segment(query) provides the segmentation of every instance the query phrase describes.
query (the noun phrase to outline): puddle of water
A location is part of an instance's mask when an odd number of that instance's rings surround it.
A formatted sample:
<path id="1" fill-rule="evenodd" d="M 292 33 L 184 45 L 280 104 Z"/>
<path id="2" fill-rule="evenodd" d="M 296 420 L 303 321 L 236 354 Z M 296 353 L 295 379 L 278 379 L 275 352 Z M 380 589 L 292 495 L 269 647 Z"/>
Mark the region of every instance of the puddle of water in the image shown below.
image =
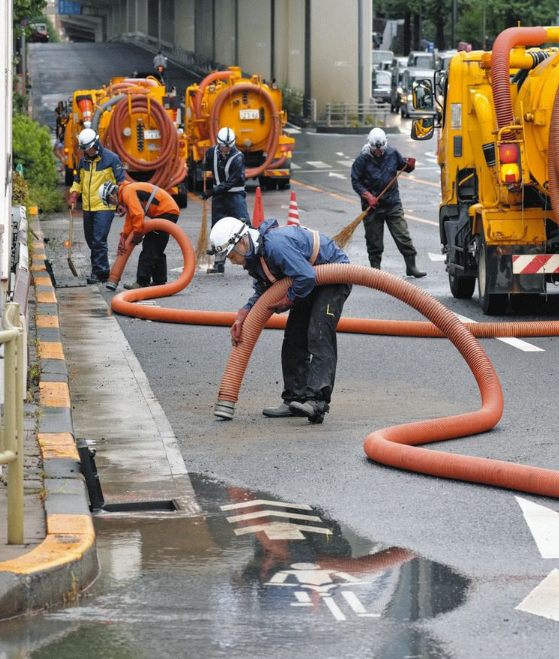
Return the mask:
<path id="1" fill-rule="evenodd" d="M 0 625 L 0 657 L 30 656 L 35 659 L 98 658 L 205 657 L 286 657 L 315 653 L 323 657 L 399 659 L 405 656 L 451 659 L 438 640 L 417 624 L 457 608 L 465 601 L 469 580 L 444 565 L 424 559 L 406 549 L 385 546 L 353 534 L 315 508 L 274 501 L 266 493 L 250 491 L 190 475 L 204 516 L 179 518 L 150 516 L 146 519 L 106 515 L 96 517 L 101 574 L 95 586 L 76 603 L 32 618 Z"/>

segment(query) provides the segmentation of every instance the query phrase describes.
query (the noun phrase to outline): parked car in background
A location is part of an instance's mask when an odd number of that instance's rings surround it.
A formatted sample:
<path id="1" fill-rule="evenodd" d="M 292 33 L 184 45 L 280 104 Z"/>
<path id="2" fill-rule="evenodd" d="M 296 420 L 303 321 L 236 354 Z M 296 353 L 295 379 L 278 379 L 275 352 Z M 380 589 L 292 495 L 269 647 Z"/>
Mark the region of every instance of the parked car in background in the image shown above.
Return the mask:
<path id="1" fill-rule="evenodd" d="M 408 61 L 407 63 L 409 68 L 414 68 L 435 69 L 436 65 L 436 56 L 434 52 L 418 51 L 411 51 L 408 56 Z"/>
<path id="2" fill-rule="evenodd" d="M 378 69 L 385 70 L 389 69 L 391 65 L 394 58 L 394 52 L 387 50 L 372 50 L 372 69 Z"/>
<path id="3" fill-rule="evenodd" d="M 37 43 L 45 43 L 49 41 L 48 29 L 46 23 L 31 23 L 29 26 L 32 31 L 30 36 L 29 41 Z"/>
<path id="4" fill-rule="evenodd" d="M 417 109 L 413 107 L 412 90 L 412 85 L 414 81 L 429 79 L 433 85 L 435 69 L 415 68 L 403 69 L 402 76 L 402 92 L 400 96 L 398 111 L 403 117 L 410 118 L 420 118 L 426 116 L 436 116 L 436 109 Z"/>
<path id="5" fill-rule="evenodd" d="M 448 71 L 451 58 L 458 52 L 455 48 L 454 50 L 442 51 L 437 54 L 437 58 L 436 67 L 437 70 L 443 70 Z"/>
<path id="6" fill-rule="evenodd" d="M 379 103 L 391 103 L 391 85 L 392 77 L 390 71 L 373 69 L 372 76 L 372 98 Z"/>

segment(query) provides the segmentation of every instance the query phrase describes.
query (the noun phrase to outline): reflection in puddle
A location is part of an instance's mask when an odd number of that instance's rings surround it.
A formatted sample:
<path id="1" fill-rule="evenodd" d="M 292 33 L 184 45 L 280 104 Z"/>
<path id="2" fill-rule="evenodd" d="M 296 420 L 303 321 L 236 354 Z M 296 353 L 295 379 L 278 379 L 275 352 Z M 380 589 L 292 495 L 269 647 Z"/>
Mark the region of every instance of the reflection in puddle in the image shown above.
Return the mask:
<path id="1" fill-rule="evenodd" d="M 74 657 L 136 658 L 151 657 L 290 657 L 315 653 L 323 657 L 368 657 L 398 659 L 406 656 L 451 659 L 439 642 L 418 623 L 455 609 L 464 602 L 469 581 L 444 565 L 421 558 L 406 549 L 384 546 L 355 535 L 316 509 L 271 500 L 265 493 L 256 493 L 190 475 L 205 516 L 143 519 L 106 515 L 96 518 L 101 576 L 90 592 L 77 603 L 37 617 L 5 624 L 1 625 L 0 657 L 31 656 L 38 659 Z M 26 646 L 28 655 L 18 654 Z"/>

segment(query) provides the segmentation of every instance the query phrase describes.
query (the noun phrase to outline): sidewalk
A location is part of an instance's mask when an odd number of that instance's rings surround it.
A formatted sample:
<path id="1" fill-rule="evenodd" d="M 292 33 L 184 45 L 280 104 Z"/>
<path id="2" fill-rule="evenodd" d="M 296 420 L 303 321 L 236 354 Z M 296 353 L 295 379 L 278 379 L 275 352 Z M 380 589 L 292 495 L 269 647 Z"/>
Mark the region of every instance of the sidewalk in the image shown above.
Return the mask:
<path id="1" fill-rule="evenodd" d="M 26 406 L 25 480 L 26 484 L 25 546 L 11 547 L 6 545 L 6 514 L 0 521 L 0 620 L 63 603 L 75 597 L 95 580 L 99 570 L 95 542 L 94 516 L 89 512 L 89 501 L 76 447 L 76 438 L 85 439 L 97 448 L 96 460 L 105 501 L 102 518 L 133 516 L 191 517 L 200 515 L 200 509 L 174 433 L 130 345 L 97 286 L 85 284 L 85 270 L 89 268 L 89 251 L 83 237 L 82 223 L 75 218 L 74 260 L 80 276 L 76 278 L 69 271 L 64 241 L 68 235 L 68 215 L 64 213 L 40 222 L 34 217 L 30 223 L 36 239 L 32 246 L 31 269 L 34 287 L 30 292 L 30 366 L 36 362 L 35 347 L 41 368 L 39 385 L 34 387 L 36 403 Z M 58 288 L 54 289 L 45 264 L 47 257 L 51 262 Z M 6 511 L 6 487 L 0 484 L 0 511 Z"/>
<path id="2" fill-rule="evenodd" d="M 34 402 L 25 404 L 24 472 L 25 484 L 24 507 L 24 546 L 7 546 L 7 489 L 3 480 L 0 484 L 0 620 L 61 603 L 74 596 L 93 582 L 98 572 L 94 529 L 75 443 L 66 364 L 59 331 L 57 298 L 45 265 L 45 251 L 38 219 L 30 217 L 30 225 L 35 237 L 30 252 L 32 282 L 29 307 L 29 370 L 40 368 L 39 383 L 31 382 Z"/>

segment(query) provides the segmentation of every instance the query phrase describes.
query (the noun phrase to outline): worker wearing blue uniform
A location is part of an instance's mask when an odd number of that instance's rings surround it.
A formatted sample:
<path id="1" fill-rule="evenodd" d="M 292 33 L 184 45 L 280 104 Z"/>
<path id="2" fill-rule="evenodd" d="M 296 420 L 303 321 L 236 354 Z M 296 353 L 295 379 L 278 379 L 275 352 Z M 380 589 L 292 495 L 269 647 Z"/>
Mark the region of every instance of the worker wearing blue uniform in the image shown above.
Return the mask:
<path id="1" fill-rule="evenodd" d="M 329 237 L 296 225 L 279 227 L 276 219 L 268 219 L 255 230 L 235 218 L 224 218 L 215 225 L 210 234 L 211 252 L 226 256 L 234 264 L 243 266 L 253 279 L 254 293 L 240 311 L 231 329 L 232 345 L 242 342 L 242 325 L 252 307 L 263 293 L 278 280 L 291 276 L 292 283 L 284 298 L 273 309 L 278 313 L 289 310 L 282 348 L 282 368 L 284 381 L 283 402 L 277 407 L 264 408 L 263 415 L 270 417 L 306 416 L 312 423 L 322 423 L 329 406 L 334 385 L 337 362 L 336 328 L 345 302 L 351 291 L 351 285 L 343 284 L 316 286 L 316 272 L 313 266 L 331 263 L 349 263 L 347 256 Z"/>

